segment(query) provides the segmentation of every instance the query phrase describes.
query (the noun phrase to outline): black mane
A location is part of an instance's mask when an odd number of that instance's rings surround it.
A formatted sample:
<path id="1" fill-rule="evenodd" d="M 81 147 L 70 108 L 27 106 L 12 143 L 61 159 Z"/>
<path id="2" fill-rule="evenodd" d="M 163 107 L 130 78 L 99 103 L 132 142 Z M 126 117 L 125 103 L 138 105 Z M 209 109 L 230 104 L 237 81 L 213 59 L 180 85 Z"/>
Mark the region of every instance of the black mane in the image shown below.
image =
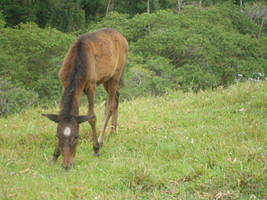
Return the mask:
<path id="1" fill-rule="evenodd" d="M 75 97 L 75 93 L 78 88 L 83 81 L 85 80 L 86 76 L 86 55 L 83 49 L 83 37 L 80 37 L 74 47 L 76 50 L 76 57 L 74 60 L 73 65 L 74 65 L 72 70 L 68 77 L 68 83 L 66 87 L 62 96 L 61 105 L 60 117 L 63 119 L 70 121 L 71 117 L 71 112 L 73 112 L 78 115 L 78 105 L 74 105 Z"/>

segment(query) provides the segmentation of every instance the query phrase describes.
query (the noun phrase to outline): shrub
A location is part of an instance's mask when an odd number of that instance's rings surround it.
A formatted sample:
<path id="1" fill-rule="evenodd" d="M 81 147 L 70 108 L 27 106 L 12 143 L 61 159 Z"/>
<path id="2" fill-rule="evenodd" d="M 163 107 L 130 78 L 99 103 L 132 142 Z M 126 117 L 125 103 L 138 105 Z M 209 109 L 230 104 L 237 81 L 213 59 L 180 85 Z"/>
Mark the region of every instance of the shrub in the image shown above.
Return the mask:
<path id="1" fill-rule="evenodd" d="M 130 89 L 126 93 L 138 95 L 142 95 L 147 92 L 155 94 L 161 94 L 170 89 L 181 88 L 185 90 L 191 88 L 196 91 L 199 89 L 213 88 L 221 85 L 226 86 L 234 82 L 237 74 L 242 74 L 245 80 L 257 73 L 266 74 L 266 59 L 265 37 L 255 38 L 257 34 L 258 30 L 257 24 L 247 17 L 244 13 L 240 12 L 240 8 L 229 3 L 208 7 L 204 9 L 192 6 L 185 6 L 179 16 L 170 10 L 161 10 L 151 14 L 145 13 L 136 15 L 132 18 L 128 15 L 115 12 L 111 13 L 100 22 L 95 25 L 90 26 L 90 31 L 102 27 L 109 27 L 118 29 L 127 39 L 130 43 L 130 52 L 127 60 L 126 73 L 126 90 Z M 133 89 L 127 88 L 127 83 L 133 88 Z"/>
<path id="2" fill-rule="evenodd" d="M 3 16 L 1 10 L 0 12 L 0 30 L 2 27 L 3 29 L 6 23 Z"/>
<path id="3" fill-rule="evenodd" d="M 72 42 L 76 37 L 70 34 L 65 34 L 55 29 L 48 28 L 46 29 L 41 29 L 35 24 L 29 23 L 27 24 L 22 24 L 15 28 L 6 28 L 0 29 L 0 75 L 4 76 L 8 75 L 10 77 L 10 81 L 21 84 L 27 89 L 33 90 L 39 94 L 41 99 L 46 98 L 53 99 L 55 93 L 54 89 L 59 90 L 57 78 L 57 71 L 61 65 L 66 52 Z"/>
<path id="4" fill-rule="evenodd" d="M 12 84 L 10 81 L 6 80 L 7 79 L 0 78 L 0 117 L 12 113 L 21 111 L 35 103 L 38 99 L 38 94 L 34 92 L 27 90 L 19 85 Z"/>
<path id="5" fill-rule="evenodd" d="M 98 23 L 89 24 L 88 32 L 105 27 L 117 29 L 125 36 L 129 43 L 129 51 L 125 73 L 125 88 L 121 90 L 121 98 L 129 98 L 151 94 L 158 95 L 164 94 L 166 91 L 180 88 L 184 90 L 197 90 L 209 88 L 214 88 L 221 85 L 226 86 L 235 82 L 240 75 L 245 79 L 265 79 L 267 71 L 266 37 L 265 28 L 261 27 L 261 34 L 259 34 L 259 26 L 253 20 L 246 16 L 247 12 L 241 13 L 239 7 L 227 3 L 204 8 L 191 6 L 184 6 L 182 11 L 179 15 L 171 10 L 160 10 L 152 14 L 144 13 L 133 16 L 111 12 Z M 61 87 L 57 74 L 69 46 L 76 38 L 75 34 L 80 34 L 80 31 L 70 34 L 65 34 L 52 28 L 41 29 L 34 23 L 21 24 L 15 28 L 4 28 L 5 23 L 0 14 L 0 76 L 9 77 L 12 84 L 21 85 L 28 91 L 33 91 L 39 95 L 39 102 L 43 103 L 60 99 Z M 106 93 L 102 87 L 97 92 L 96 100 L 101 101 L 106 97 Z"/>

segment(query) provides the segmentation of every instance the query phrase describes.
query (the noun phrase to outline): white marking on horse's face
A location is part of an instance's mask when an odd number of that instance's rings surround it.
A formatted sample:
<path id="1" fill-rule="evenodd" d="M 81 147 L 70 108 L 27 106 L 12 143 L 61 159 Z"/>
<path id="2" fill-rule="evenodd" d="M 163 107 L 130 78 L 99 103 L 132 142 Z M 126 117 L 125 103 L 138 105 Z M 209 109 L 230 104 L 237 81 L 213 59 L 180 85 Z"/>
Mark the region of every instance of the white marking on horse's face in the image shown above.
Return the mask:
<path id="1" fill-rule="evenodd" d="M 66 136 L 70 136 L 71 134 L 71 129 L 68 127 L 67 126 L 64 130 L 64 133 L 62 133 Z"/>

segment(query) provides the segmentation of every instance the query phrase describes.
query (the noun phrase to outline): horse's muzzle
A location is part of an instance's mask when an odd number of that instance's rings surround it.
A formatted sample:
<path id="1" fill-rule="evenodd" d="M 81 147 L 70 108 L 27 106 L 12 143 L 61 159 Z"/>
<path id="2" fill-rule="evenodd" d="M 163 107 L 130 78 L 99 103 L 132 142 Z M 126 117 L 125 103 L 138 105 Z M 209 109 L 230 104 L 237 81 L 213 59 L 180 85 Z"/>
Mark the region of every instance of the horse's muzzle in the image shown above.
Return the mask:
<path id="1" fill-rule="evenodd" d="M 73 168 L 74 168 L 74 163 L 70 163 L 70 164 L 65 166 L 62 162 L 61 166 L 66 170 L 69 170 Z"/>

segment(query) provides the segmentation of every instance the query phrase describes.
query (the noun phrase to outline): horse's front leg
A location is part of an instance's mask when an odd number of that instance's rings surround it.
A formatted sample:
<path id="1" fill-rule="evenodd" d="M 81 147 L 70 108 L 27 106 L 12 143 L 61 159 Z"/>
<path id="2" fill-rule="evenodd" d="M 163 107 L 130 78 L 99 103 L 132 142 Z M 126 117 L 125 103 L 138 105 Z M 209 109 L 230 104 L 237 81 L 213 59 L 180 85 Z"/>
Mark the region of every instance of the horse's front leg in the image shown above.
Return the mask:
<path id="1" fill-rule="evenodd" d="M 97 139 L 96 124 L 96 117 L 94 110 L 94 98 L 95 94 L 96 86 L 95 84 L 90 84 L 90 85 L 85 91 L 86 94 L 88 99 L 88 115 L 91 116 L 95 116 L 95 117 L 91 119 L 88 121 L 91 126 L 92 130 L 92 131 L 93 149 L 96 156 L 98 157 L 99 155 L 99 150 L 100 146 Z"/>
<path id="2" fill-rule="evenodd" d="M 53 157 L 52 158 L 49 163 L 50 164 L 54 164 L 57 160 L 61 153 L 59 148 L 58 145 L 57 145 L 54 151 Z"/>

